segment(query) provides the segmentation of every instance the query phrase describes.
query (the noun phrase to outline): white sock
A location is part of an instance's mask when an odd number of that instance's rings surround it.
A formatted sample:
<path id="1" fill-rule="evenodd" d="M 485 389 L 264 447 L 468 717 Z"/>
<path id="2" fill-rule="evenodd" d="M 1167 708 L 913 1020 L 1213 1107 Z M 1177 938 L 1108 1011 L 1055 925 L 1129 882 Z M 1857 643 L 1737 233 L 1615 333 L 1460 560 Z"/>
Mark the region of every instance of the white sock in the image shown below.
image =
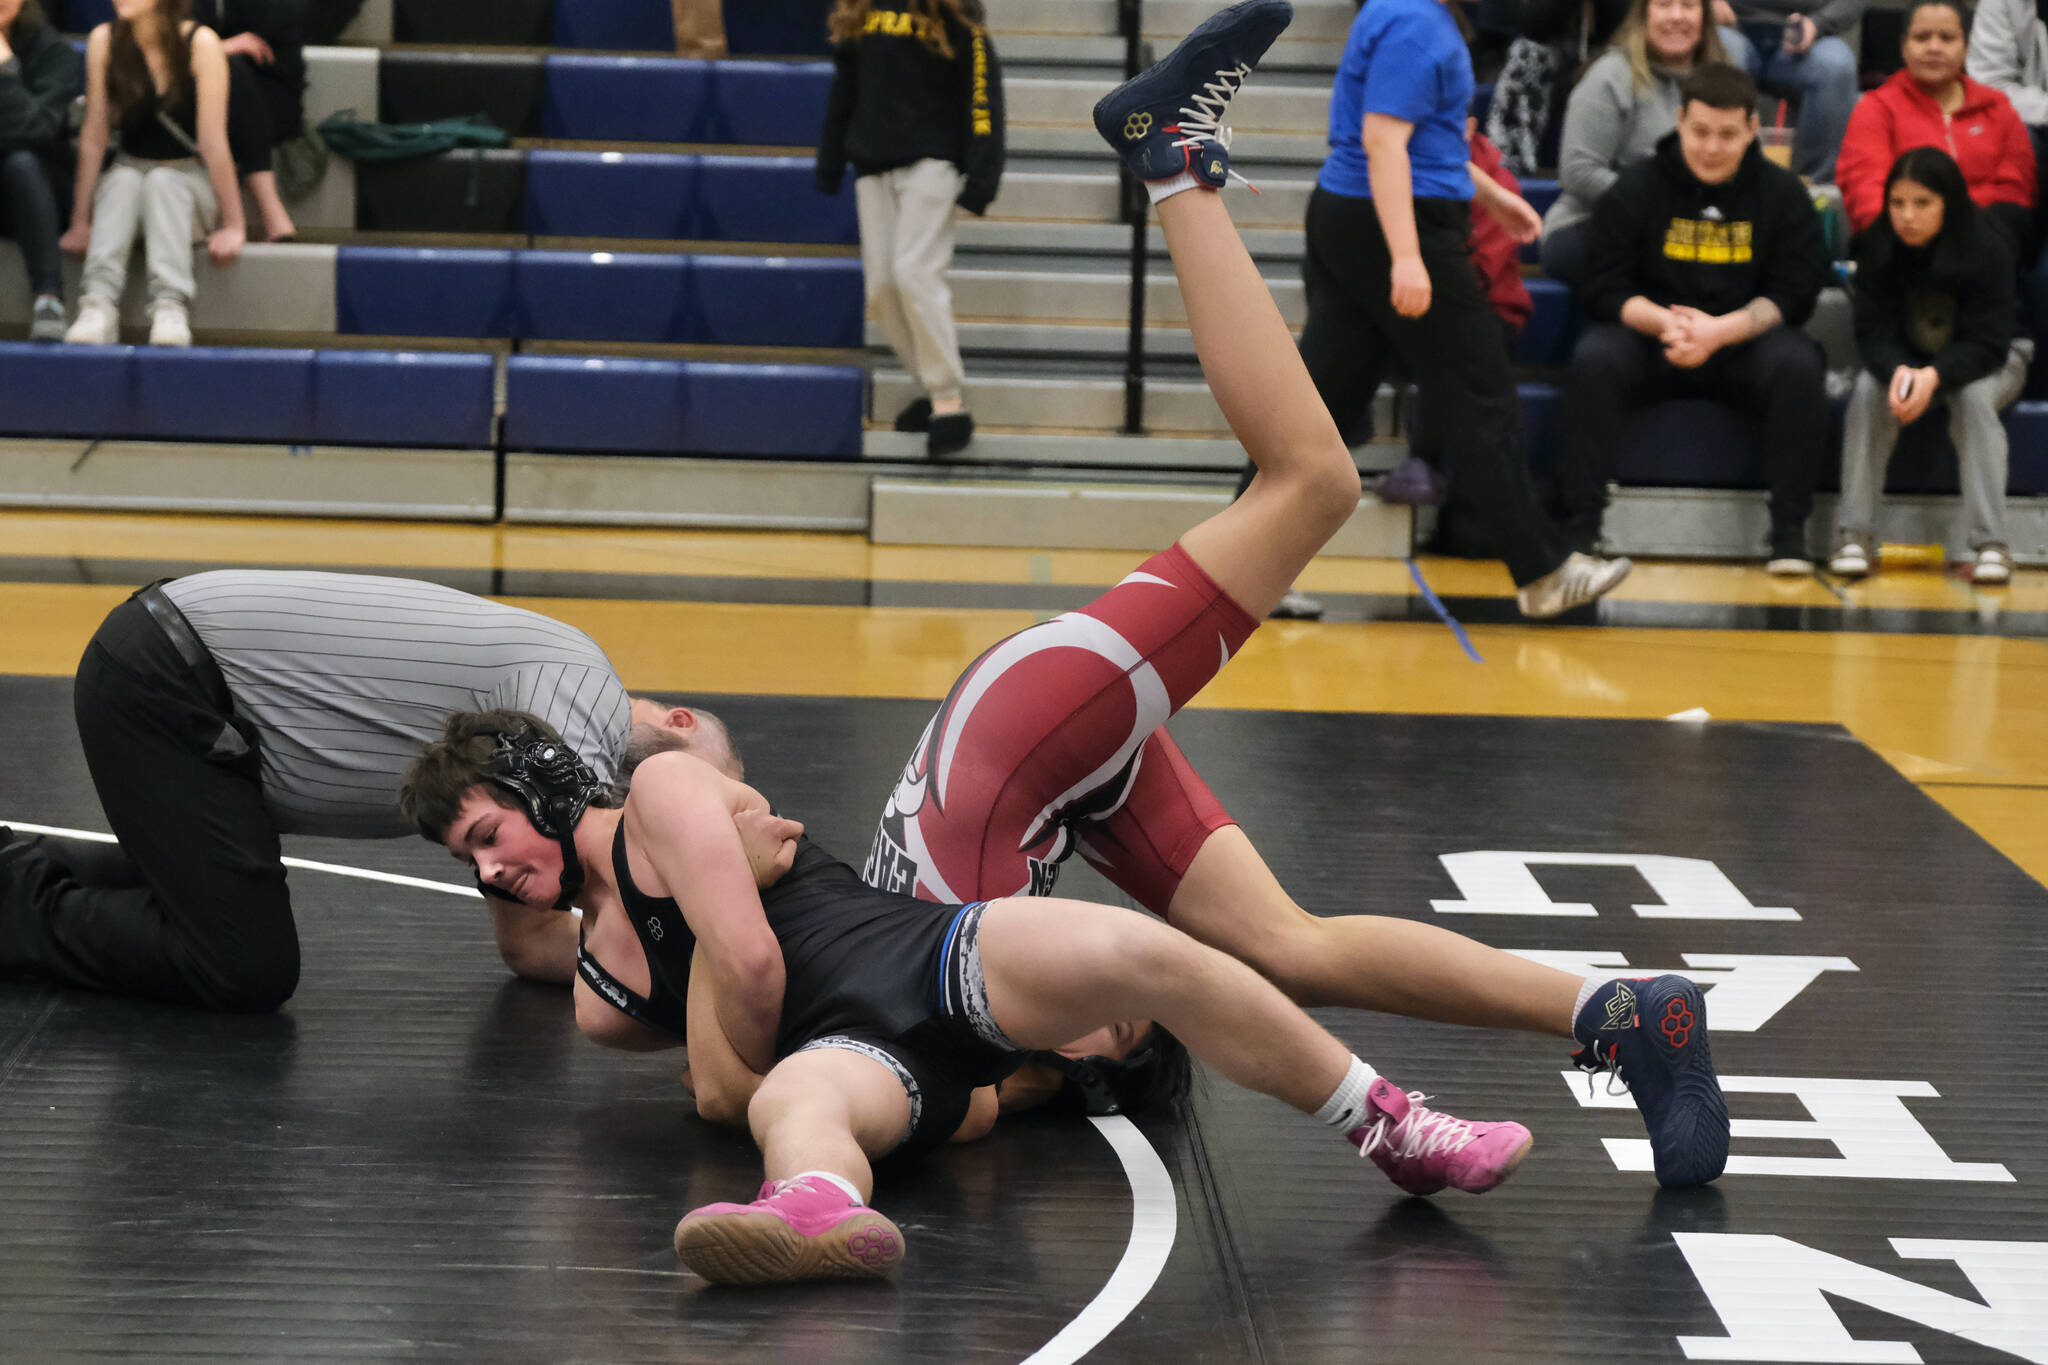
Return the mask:
<path id="1" fill-rule="evenodd" d="M 1366 1122 L 1368 1104 L 1367 1091 L 1379 1074 L 1353 1054 L 1350 1060 L 1350 1068 L 1332 1095 L 1316 1113 L 1316 1117 L 1346 1135 Z"/>
<path id="2" fill-rule="evenodd" d="M 864 1206 L 864 1202 L 855 1186 L 844 1178 L 830 1172 L 819 1170 L 803 1171 L 788 1179 L 793 1180 L 822 1180 L 843 1191 L 854 1204 Z"/>
<path id="3" fill-rule="evenodd" d="M 1203 188 L 1203 184 L 1190 172 L 1184 171 L 1178 175 L 1166 180 L 1142 182 L 1153 205 L 1181 191 Z"/>
<path id="4" fill-rule="evenodd" d="M 1588 977 L 1584 980 L 1575 1000 L 1568 1026 L 1575 1034 L 1577 1021 L 1591 998 L 1602 985 L 1606 984 L 1607 978 Z"/>

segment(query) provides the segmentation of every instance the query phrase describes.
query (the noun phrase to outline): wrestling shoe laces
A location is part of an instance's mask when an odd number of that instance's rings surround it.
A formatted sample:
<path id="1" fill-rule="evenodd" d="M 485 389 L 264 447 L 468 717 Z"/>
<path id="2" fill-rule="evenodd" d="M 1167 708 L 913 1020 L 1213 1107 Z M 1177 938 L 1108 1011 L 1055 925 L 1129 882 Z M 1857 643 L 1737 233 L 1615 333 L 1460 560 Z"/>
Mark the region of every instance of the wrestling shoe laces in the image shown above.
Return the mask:
<path id="1" fill-rule="evenodd" d="M 1387 1114 L 1381 1114 L 1367 1126 L 1359 1148 L 1360 1157 L 1368 1157 L 1384 1146 L 1387 1156 L 1399 1160 L 1452 1155 L 1464 1149 L 1478 1135 L 1472 1122 L 1458 1119 L 1447 1113 L 1422 1107 L 1431 1096 L 1419 1091 L 1407 1092 L 1410 1107 L 1406 1115 L 1397 1121 Z"/>
<path id="2" fill-rule="evenodd" d="M 1420 1092 L 1403 1092 L 1383 1077 L 1374 1079 L 1367 1092 L 1369 1118 L 1345 1136 L 1404 1192 L 1427 1196 L 1450 1186 L 1475 1194 L 1492 1189 L 1511 1175 L 1533 1144 L 1529 1130 L 1517 1123 L 1466 1121 L 1422 1105 L 1430 1097 Z"/>
<path id="3" fill-rule="evenodd" d="M 1230 102 L 1254 69 L 1250 64 L 1241 62 L 1234 66 L 1217 70 L 1214 79 L 1203 83 L 1201 89 L 1190 95 L 1190 104 L 1195 107 L 1182 106 L 1180 122 L 1164 130 L 1182 134 L 1171 144 L 1177 148 L 1194 149 L 1213 143 L 1228 152 L 1232 144 L 1233 130 L 1222 125 L 1222 120 Z M 1255 184 L 1226 164 L 1226 182 L 1234 179 L 1255 193 L 1262 193 Z"/>

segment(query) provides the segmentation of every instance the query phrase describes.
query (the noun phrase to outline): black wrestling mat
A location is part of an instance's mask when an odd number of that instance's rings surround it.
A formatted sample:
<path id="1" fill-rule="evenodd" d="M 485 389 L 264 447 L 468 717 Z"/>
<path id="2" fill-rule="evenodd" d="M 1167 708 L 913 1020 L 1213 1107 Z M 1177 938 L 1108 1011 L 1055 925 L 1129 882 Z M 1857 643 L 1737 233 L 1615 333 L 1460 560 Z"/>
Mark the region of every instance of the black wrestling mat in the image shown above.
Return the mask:
<path id="1" fill-rule="evenodd" d="M 2036 1057 L 2048 1022 L 2048 895 L 1844 733 L 1829 728 L 1199 712 L 1175 722 L 1183 744 L 1303 903 L 1324 914 L 1364 910 L 1436 920 L 1502 946 L 1617 967 L 1688 968 L 1705 980 L 1736 1131 L 1732 1171 L 1706 1192 L 1659 1194 L 1630 1101 L 1593 1094 L 1553 1041 L 1325 1010 L 1319 1015 L 1390 1078 L 1465 1117 L 1519 1117 L 1538 1137 L 1517 1178 L 1491 1195 L 1409 1200 L 1314 1121 L 1211 1082 L 1186 1123 L 1017 1122 L 990 1140 L 881 1177 L 876 1201 L 904 1226 L 911 1253 L 899 1283 L 723 1292 L 679 1273 L 668 1243 L 675 1219 L 695 1203 L 751 1196 L 758 1169 L 748 1142 L 698 1123 L 665 1057 L 605 1054 L 575 1037 L 565 992 L 508 981 L 472 902 L 308 870 L 291 874 L 307 965 L 298 997 L 277 1018 L 225 1018 L 0 983 L 0 1359 L 863 1362 L 1165 1361 L 2048 1361 L 2048 1095 Z M 857 860 L 873 813 L 929 711 L 928 703 L 715 699 L 746 747 L 752 780 L 829 847 Z M 70 729 L 68 682 L 0 678 L 11 749 L 0 779 L 0 820 L 101 828 Z M 455 865 L 425 844 L 301 842 L 298 856 L 455 882 Z M 1100 891 L 1076 861 L 1061 890 Z"/>

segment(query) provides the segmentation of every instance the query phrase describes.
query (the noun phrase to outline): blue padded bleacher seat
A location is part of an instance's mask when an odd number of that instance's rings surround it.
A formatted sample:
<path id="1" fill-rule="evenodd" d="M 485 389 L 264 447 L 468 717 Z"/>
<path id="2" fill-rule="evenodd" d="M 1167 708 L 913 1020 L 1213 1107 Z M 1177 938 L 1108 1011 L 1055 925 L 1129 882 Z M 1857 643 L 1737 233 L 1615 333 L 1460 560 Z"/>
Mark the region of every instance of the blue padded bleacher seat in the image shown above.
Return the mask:
<path id="1" fill-rule="evenodd" d="M 548 76 L 542 111 L 542 131 L 546 137 L 583 140 L 676 142 L 815 147 L 833 72 L 829 63 L 788 63 L 555 54 L 547 59 Z"/>
<path id="2" fill-rule="evenodd" d="M 786 258 L 529 251 L 516 253 L 514 335 L 542 339 L 850 348 L 861 346 L 864 299 L 859 261 L 849 258 Z"/>
<path id="3" fill-rule="evenodd" d="M 337 253 L 336 282 L 337 331 L 348 334 L 483 337 L 509 336 L 512 322 L 512 252 L 503 250 L 342 246 Z"/>
<path id="4" fill-rule="evenodd" d="M 137 347 L 134 354 L 134 387 L 125 434 L 140 439 L 174 439 L 303 443 L 311 439 L 313 403 L 313 350 L 287 349 Z"/>
<path id="5" fill-rule="evenodd" d="M 555 251 L 522 251 L 515 254 L 512 281 L 514 303 L 513 334 L 524 338 L 670 343 L 702 340 L 692 333 L 689 304 L 692 258 L 679 254 L 626 254 Z"/>
<path id="6" fill-rule="evenodd" d="M 555 0 L 553 36 L 556 47 L 574 48 L 675 51 L 675 32 L 670 7 L 647 0 Z"/>
<path id="7" fill-rule="evenodd" d="M 24 342 L 0 342 L 0 433 L 13 436 L 102 437 L 124 432 L 130 393 L 130 362 L 134 347 L 51 346 Z"/>
<path id="8" fill-rule="evenodd" d="M 492 444 L 494 359 L 490 354 L 335 350 L 319 352 L 314 359 L 312 441 L 325 444 L 484 449 Z"/>
<path id="9" fill-rule="evenodd" d="M 525 220 L 529 233 L 557 236 L 852 244 L 859 238 L 851 182 L 830 199 L 816 192 L 811 158 L 685 155 L 652 153 L 536 151 L 528 155 Z"/>
<path id="10" fill-rule="evenodd" d="M 539 451 L 777 456 L 854 459 L 860 452 L 863 371 L 856 367 L 709 364 L 677 361 L 516 355 L 508 361 L 505 440 L 511 449 Z"/>
<path id="11" fill-rule="evenodd" d="M 769 158 L 707 155 L 700 160 L 697 211 L 688 236 L 706 240 L 786 242 L 812 244 L 855 244 L 859 236 L 852 176 L 847 176 L 838 194 L 828 197 L 817 191 L 813 157 Z"/>
<path id="12" fill-rule="evenodd" d="M 1517 364 L 1537 366 L 1563 366 L 1569 363 L 1574 345 L 1583 326 L 1583 316 L 1572 290 L 1560 281 L 1538 277 L 1525 280 L 1535 309 L 1523 330 L 1513 359 Z"/>
<path id="13" fill-rule="evenodd" d="M 2048 495 L 2048 401 L 2021 400 L 2006 410 L 2004 419 L 2010 438 L 2009 487 L 2012 492 L 2030 495 Z"/>
<path id="14" fill-rule="evenodd" d="M 1539 215 L 1547 212 L 1561 192 L 1559 182 L 1554 179 L 1530 177 L 1522 177 L 1519 181 L 1523 198 L 1529 202 Z"/>
<path id="15" fill-rule="evenodd" d="M 699 256 L 692 259 L 690 340 L 716 344 L 859 348 L 863 343 L 864 289 L 860 262 L 855 258 Z"/>
<path id="16" fill-rule="evenodd" d="M 650 153 L 634 154 L 537 150 L 528 155 L 524 214 L 527 231 L 535 235 L 684 239 L 696 235 L 690 231 L 698 198 L 699 158 L 691 155 Z"/>

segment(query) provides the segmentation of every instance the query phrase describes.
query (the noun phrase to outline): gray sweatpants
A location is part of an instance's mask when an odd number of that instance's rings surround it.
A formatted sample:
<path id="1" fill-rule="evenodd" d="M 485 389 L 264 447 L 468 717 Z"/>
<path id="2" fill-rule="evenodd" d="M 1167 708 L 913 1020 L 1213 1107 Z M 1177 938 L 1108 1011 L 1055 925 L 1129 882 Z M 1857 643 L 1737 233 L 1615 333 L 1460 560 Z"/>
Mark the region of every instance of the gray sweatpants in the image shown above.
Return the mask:
<path id="1" fill-rule="evenodd" d="M 1970 548 L 2005 543 L 2005 494 L 2008 472 L 2008 437 L 1998 414 L 2020 394 L 2032 356 L 2033 342 L 2023 339 L 2013 345 L 2002 368 L 1953 392 L 1938 392 L 1934 404 L 1948 404 L 1949 430 L 1958 458 L 1960 482 Z M 1902 426 L 1888 408 L 1886 382 L 1861 369 L 1845 415 L 1841 491 L 1836 521 L 1838 535 L 1873 547 L 1877 504 Z"/>
<path id="2" fill-rule="evenodd" d="M 193 245 L 210 231 L 219 215 L 219 204 L 203 162 L 196 158 L 153 162 L 119 155 L 100 175 L 95 189 L 90 242 L 82 275 L 81 294 L 101 296 L 118 304 L 126 281 L 129 259 L 138 230 L 144 238 L 149 304 L 167 300 L 189 307 L 196 288 Z"/>
<path id="3" fill-rule="evenodd" d="M 950 162 L 928 158 L 890 172 L 857 177 L 855 188 L 867 304 L 896 353 L 927 396 L 940 401 L 960 398 L 963 372 L 946 273 L 953 258 L 955 202 L 964 185 L 964 175 Z"/>

